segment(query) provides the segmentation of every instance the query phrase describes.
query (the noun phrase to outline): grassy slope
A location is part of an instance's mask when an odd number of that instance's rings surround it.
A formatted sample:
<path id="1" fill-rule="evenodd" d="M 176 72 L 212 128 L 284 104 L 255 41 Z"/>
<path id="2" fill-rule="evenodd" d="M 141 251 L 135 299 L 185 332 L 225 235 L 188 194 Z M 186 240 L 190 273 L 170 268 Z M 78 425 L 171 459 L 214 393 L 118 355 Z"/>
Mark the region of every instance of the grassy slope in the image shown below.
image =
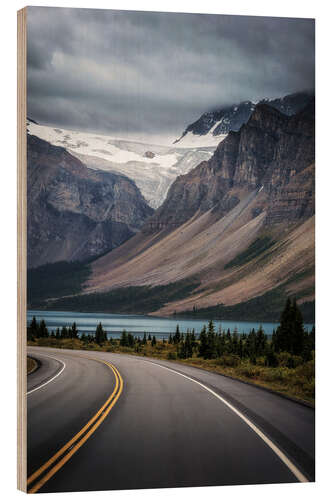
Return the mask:
<path id="1" fill-rule="evenodd" d="M 28 269 L 27 280 L 28 284 L 27 288 L 28 300 L 28 307 L 33 308 L 42 305 L 45 300 L 49 298 L 60 297 L 67 295 L 78 293 L 82 290 L 82 283 L 90 276 L 90 267 L 88 263 L 60 261 L 56 263 L 44 265 L 36 268 Z"/>
<path id="2" fill-rule="evenodd" d="M 258 238 L 248 246 L 248 247 L 245 251 L 238 254 L 235 258 L 230 261 L 225 265 L 225 269 L 239 266 L 245 264 L 249 262 L 253 259 L 257 257 L 268 249 L 275 244 L 274 240 L 267 236 L 263 236 Z"/>
<path id="3" fill-rule="evenodd" d="M 188 295 L 200 284 L 196 281 L 188 279 L 164 286 L 150 287 L 130 287 L 122 288 L 103 293 L 94 293 L 63 298 L 47 302 L 41 302 L 38 306 L 51 310 L 66 310 L 90 312 L 122 313 L 135 314 L 145 314 L 159 309 L 166 303 L 183 297 Z"/>
<path id="4" fill-rule="evenodd" d="M 33 372 L 37 367 L 37 363 L 33 358 L 27 357 L 27 374 L 29 374 Z"/>
<path id="5" fill-rule="evenodd" d="M 188 317 L 210 319 L 216 319 L 248 321 L 261 321 L 265 322 L 276 321 L 280 320 L 280 313 L 284 306 L 287 294 L 284 287 L 280 286 L 262 295 L 241 303 L 230 306 L 226 306 L 222 304 L 210 307 L 197 309 L 194 311 L 185 311 L 177 313 L 177 317 Z M 305 322 L 310 323 L 314 322 L 315 318 L 315 301 L 310 302 L 305 302 L 299 305 Z"/>
<path id="6" fill-rule="evenodd" d="M 161 316 L 174 314 L 173 303 L 195 296 L 195 291 L 200 284 L 200 280 L 194 276 L 165 285 L 153 286 L 136 286 L 120 288 L 116 288 L 108 292 L 101 292 L 79 295 L 82 290 L 82 284 L 89 278 L 91 271 L 90 264 L 60 262 L 55 264 L 50 264 L 28 271 L 28 307 L 53 310 L 70 310 L 74 311 L 139 314 L 153 313 L 166 307 L 167 313 L 162 311 Z M 195 314 L 191 306 L 185 310 L 178 308 L 177 315 L 189 317 L 233 320 L 278 321 L 286 296 L 293 295 L 288 288 L 290 284 L 298 282 L 315 272 L 312 268 L 295 275 L 282 285 L 276 287 L 262 294 L 248 300 L 228 306 L 222 303 L 206 307 L 200 306 L 200 299 L 195 301 Z M 241 274 L 244 264 L 253 268 L 260 266 L 269 258 L 274 239 L 266 235 L 262 235 L 253 242 L 243 251 L 234 257 L 224 268 L 236 268 L 237 278 L 241 281 Z M 305 322 L 314 322 L 315 302 L 306 301 L 300 305 Z M 229 283 L 225 280 L 219 286 L 223 288 L 227 287 Z M 313 296 L 313 290 L 308 290 L 308 296 Z M 217 269 L 217 275 L 221 272 Z"/>
<path id="7" fill-rule="evenodd" d="M 116 313 L 131 314 L 147 314 L 158 310 L 166 304 L 191 295 L 200 283 L 191 279 L 180 281 L 166 286 L 148 287 L 130 287 L 117 289 L 104 293 L 96 293 L 62 298 L 46 302 L 45 300 L 32 302 L 32 306 L 49 310 L 67 310 L 71 311 Z M 253 321 L 279 321 L 280 313 L 285 303 L 287 293 L 284 286 L 280 286 L 262 295 L 241 303 L 231 306 L 220 305 L 188 311 L 177 312 L 177 317 L 209 318 L 215 319 Z M 305 322 L 314 322 L 315 314 L 315 302 L 304 302 L 300 306 Z"/>

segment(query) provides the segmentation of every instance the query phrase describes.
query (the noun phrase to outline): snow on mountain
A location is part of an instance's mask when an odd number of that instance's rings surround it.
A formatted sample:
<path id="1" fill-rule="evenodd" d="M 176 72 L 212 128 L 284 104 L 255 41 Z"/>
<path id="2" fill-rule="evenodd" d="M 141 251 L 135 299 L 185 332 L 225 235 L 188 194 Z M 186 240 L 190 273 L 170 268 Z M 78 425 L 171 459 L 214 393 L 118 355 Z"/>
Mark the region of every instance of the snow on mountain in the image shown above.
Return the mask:
<path id="1" fill-rule="evenodd" d="M 28 133 L 47 141 L 54 145 L 63 147 L 86 164 L 89 168 L 117 172 L 123 174 L 135 181 L 148 203 L 154 208 L 158 208 L 163 202 L 166 197 L 169 187 L 178 175 L 186 173 L 204 160 L 208 160 L 212 155 L 216 146 L 222 140 L 206 140 L 206 144 L 184 144 L 181 148 L 173 146 L 162 146 L 117 138 L 100 134 L 69 130 L 49 126 L 41 125 L 29 119 L 27 123 Z"/>
<path id="2" fill-rule="evenodd" d="M 249 119 L 258 102 L 266 104 L 289 116 L 294 115 L 304 108 L 309 103 L 313 96 L 313 92 L 299 92 L 279 98 L 271 99 L 263 99 L 257 102 L 247 101 L 223 107 L 217 110 L 204 113 L 199 119 L 187 126 L 181 137 L 177 139 L 174 143 L 182 147 L 191 147 L 209 145 L 213 145 L 217 146 L 226 136 L 231 131 L 238 131 Z"/>
<path id="3" fill-rule="evenodd" d="M 180 138 L 178 144 L 176 141 L 175 146 L 188 148 L 195 148 L 212 147 L 216 148 L 221 141 L 228 135 L 226 134 L 214 135 L 213 133 L 216 128 L 221 122 L 219 121 L 218 123 L 213 125 L 209 132 L 203 135 L 198 135 L 189 130 L 181 139 Z"/>

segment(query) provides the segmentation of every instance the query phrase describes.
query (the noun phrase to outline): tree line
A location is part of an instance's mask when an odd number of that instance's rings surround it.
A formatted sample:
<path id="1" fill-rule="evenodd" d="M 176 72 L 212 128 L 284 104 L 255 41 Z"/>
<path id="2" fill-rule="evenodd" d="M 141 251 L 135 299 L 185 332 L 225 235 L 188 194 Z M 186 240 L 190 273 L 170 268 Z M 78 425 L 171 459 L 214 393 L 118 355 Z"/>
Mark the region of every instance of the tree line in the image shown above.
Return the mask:
<path id="1" fill-rule="evenodd" d="M 274 330 L 270 342 L 261 325 L 258 330 L 253 329 L 247 334 L 239 334 L 236 328 L 231 334 L 230 329 L 226 331 L 220 328 L 216 331 L 213 320 L 209 321 L 208 327 L 204 325 L 197 341 L 193 331 L 187 332 L 185 336 L 180 333 L 178 325 L 174 335 L 169 337 L 169 342 L 177 345 L 177 353 L 179 358 L 191 358 L 194 354 L 205 359 L 215 359 L 227 355 L 237 356 L 241 359 L 247 358 L 255 365 L 258 357 L 265 357 L 265 365 L 274 367 L 278 365 L 278 359 L 277 355 L 284 352 L 290 355 L 290 367 L 295 363 L 293 356 L 298 356 L 305 362 L 312 359 L 312 352 L 315 348 L 315 326 L 309 333 L 305 330 L 302 315 L 295 299 L 292 301 L 288 298 L 284 309 L 281 315 L 279 326 Z"/>
<path id="2" fill-rule="evenodd" d="M 89 334 L 87 335 L 83 333 L 80 337 L 75 321 L 70 327 L 63 326 L 60 330 L 60 328 L 56 328 L 56 330 L 49 331 L 43 318 L 39 323 L 34 316 L 27 329 L 27 340 L 30 341 L 41 338 L 70 339 L 79 339 L 84 342 L 88 343 L 95 342 L 101 345 L 107 341 L 107 332 L 103 328 L 101 323 L 98 324 L 94 334 Z"/>
<path id="3" fill-rule="evenodd" d="M 170 334 L 168 340 L 162 339 L 162 344 L 168 344 L 173 346 L 173 351 L 169 353 L 171 358 L 187 359 L 195 356 L 205 359 L 217 359 L 225 356 L 234 357 L 239 360 L 247 359 L 253 364 L 257 363 L 258 358 L 264 358 L 266 365 L 273 367 L 278 366 L 278 356 L 282 353 L 288 353 L 288 366 L 293 367 L 297 356 L 303 363 L 312 359 L 312 352 L 315 348 L 315 331 L 314 326 L 309 334 L 304 328 L 302 314 L 295 300 L 291 301 L 288 297 L 284 310 L 281 315 L 279 325 L 273 333 L 270 341 L 261 326 L 256 330 L 252 329 L 248 334 L 240 333 L 236 329 L 231 333 L 230 329 L 224 330 L 220 327 L 216 329 L 213 320 L 209 321 L 208 326 L 204 325 L 198 337 L 193 330 L 187 330 L 186 334 L 181 332 L 178 324 L 174 334 Z M 83 334 L 79 336 L 75 321 L 70 327 L 63 327 L 49 333 L 44 320 L 38 323 L 34 316 L 28 328 L 28 341 L 40 338 L 71 339 L 80 339 L 86 346 L 90 343 L 96 343 L 101 346 L 105 344 L 116 344 L 122 347 L 127 347 L 139 352 L 147 345 L 158 347 L 155 335 L 144 333 L 141 338 L 123 330 L 119 340 L 109 339 L 101 323 L 97 324 L 95 334 Z"/>

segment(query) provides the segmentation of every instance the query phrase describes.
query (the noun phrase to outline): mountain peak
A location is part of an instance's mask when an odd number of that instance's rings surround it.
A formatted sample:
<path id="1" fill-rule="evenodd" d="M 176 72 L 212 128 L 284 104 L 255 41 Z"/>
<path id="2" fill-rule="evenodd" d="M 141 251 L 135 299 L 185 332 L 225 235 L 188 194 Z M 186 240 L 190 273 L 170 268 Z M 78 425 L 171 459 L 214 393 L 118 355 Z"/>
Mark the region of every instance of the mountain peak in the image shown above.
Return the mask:
<path id="1" fill-rule="evenodd" d="M 247 100 L 241 102 L 237 104 L 228 105 L 217 109 L 213 111 L 203 113 L 200 118 L 188 126 L 180 137 L 174 143 L 184 144 L 190 135 L 197 140 L 198 147 L 203 141 L 203 137 L 208 138 L 217 145 L 225 135 L 232 131 L 238 131 L 249 119 L 258 106 L 266 106 L 270 109 L 274 109 L 286 116 L 291 116 L 296 114 L 307 106 L 307 105 L 313 98 L 313 93 L 309 92 L 297 92 L 280 98 L 272 99 L 263 99 L 257 103 Z"/>

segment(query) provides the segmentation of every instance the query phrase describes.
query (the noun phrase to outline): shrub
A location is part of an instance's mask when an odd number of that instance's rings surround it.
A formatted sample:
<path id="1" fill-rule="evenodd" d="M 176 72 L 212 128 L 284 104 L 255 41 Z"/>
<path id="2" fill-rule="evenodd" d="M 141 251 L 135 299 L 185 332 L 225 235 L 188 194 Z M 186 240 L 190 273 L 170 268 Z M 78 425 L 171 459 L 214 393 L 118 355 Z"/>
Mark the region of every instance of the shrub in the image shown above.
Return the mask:
<path id="1" fill-rule="evenodd" d="M 298 366 L 295 370 L 295 375 L 298 376 L 303 377 L 309 381 L 310 381 L 314 380 L 315 374 L 315 365 L 314 360 L 313 360 Z"/>
<path id="2" fill-rule="evenodd" d="M 263 379 L 268 382 L 288 382 L 289 379 L 290 381 L 290 370 L 286 368 L 279 367 L 274 369 L 265 371 L 263 374 Z"/>
<path id="3" fill-rule="evenodd" d="M 249 365 L 243 365 L 245 366 L 240 366 L 237 371 L 238 374 L 244 376 L 248 378 L 255 378 L 259 376 L 260 376 L 261 372 L 260 368 L 255 366 Z"/>
<path id="4" fill-rule="evenodd" d="M 301 356 L 293 355 L 287 352 L 282 352 L 277 355 L 278 361 L 280 366 L 291 368 L 295 368 L 303 364 L 304 362 L 303 358 Z"/>
<path id="5" fill-rule="evenodd" d="M 174 352 L 168 352 L 168 354 L 167 359 L 172 360 L 176 360 L 177 358 L 177 354 Z"/>
<path id="6" fill-rule="evenodd" d="M 239 365 L 241 360 L 240 360 L 239 356 L 231 354 L 227 355 L 224 355 L 216 361 L 217 364 L 223 366 L 231 367 L 235 367 Z"/>
<path id="7" fill-rule="evenodd" d="M 278 358 L 277 357 L 273 350 L 269 350 L 266 355 L 265 360 L 265 365 L 269 367 L 277 367 L 279 364 Z"/>

